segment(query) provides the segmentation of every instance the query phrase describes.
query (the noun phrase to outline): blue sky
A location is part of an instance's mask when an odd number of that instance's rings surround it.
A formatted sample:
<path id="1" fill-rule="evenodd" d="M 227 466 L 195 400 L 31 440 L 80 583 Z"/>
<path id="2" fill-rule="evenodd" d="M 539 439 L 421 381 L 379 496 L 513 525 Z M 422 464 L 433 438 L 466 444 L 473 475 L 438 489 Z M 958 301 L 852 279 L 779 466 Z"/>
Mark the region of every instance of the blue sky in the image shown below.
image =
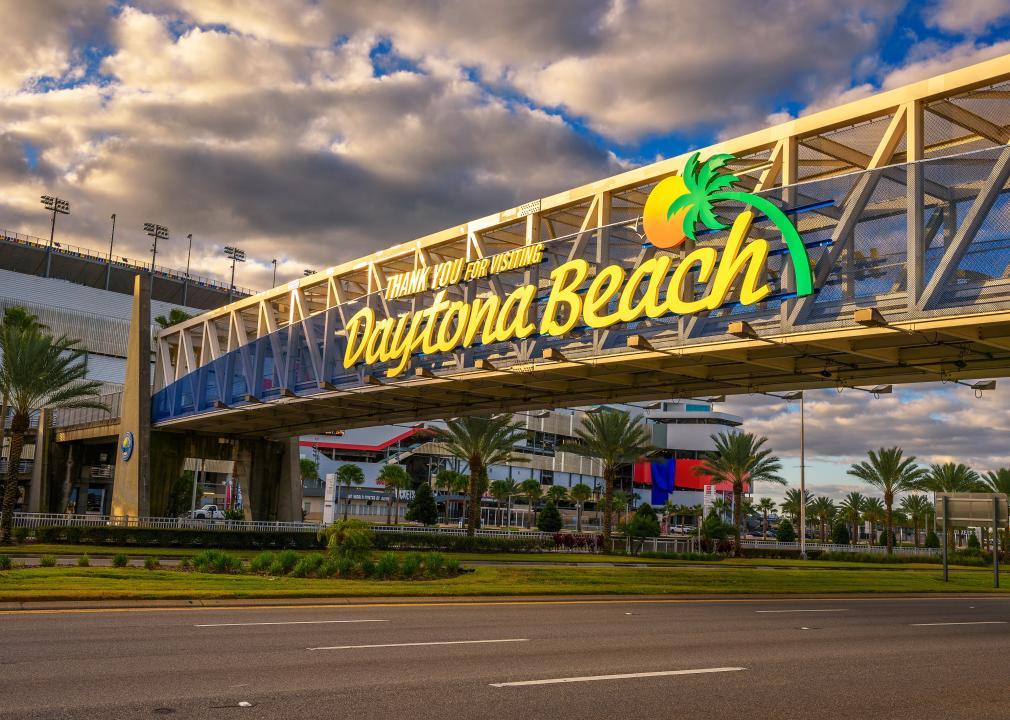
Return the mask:
<path id="1" fill-rule="evenodd" d="M 159 262 L 184 266 L 187 233 L 194 233 L 193 264 L 203 274 L 227 278 L 224 245 L 240 245 L 248 255 L 237 282 L 256 289 L 268 286 L 276 257 L 280 281 L 543 196 L 805 113 L 1010 53 L 1010 4 L 1003 0 L 802 0 L 710 0 L 706 3 L 635 0 L 333 3 L 310 0 L 245 0 L 239 13 L 231 0 L 144 0 L 109 2 L 0 0 L 5 29 L 0 62 L 0 228 L 43 236 L 49 228 L 38 195 L 55 194 L 70 200 L 73 212 L 59 221 L 60 240 L 99 250 L 105 247 L 110 213 L 117 213 L 116 247 L 124 256 L 147 257 L 143 222 L 166 224 L 172 237 L 159 246 Z M 864 427 L 847 421 L 870 411 L 866 398 L 825 396 L 808 404 L 813 480 L 827 488 L 842 485 L 850 450 L 893 437 L 929 461 L 954 457 L 968 445 L 979 467 L 1010 463 L 1004 433 L 1010 423 L 998 398 L 983 407 L 954 388 L 906 388 L 874 407 Z M 794 412 L 756 399 L 741 399 L 732 405 L 795 459 Z"/>

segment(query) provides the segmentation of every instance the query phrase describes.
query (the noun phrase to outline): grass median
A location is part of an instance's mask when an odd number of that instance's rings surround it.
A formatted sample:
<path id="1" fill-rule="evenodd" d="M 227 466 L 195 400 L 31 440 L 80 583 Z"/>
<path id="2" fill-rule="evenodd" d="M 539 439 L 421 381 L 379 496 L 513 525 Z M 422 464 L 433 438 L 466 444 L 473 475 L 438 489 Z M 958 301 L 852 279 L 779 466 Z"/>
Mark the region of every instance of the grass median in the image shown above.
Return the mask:
<path id="1" fill-rule="evenodd" d="M 418 597 L 558 595 L 755 594 L 993 592 L 991 576 L 976 572 L 951 573 L 951 582 L 943 583 L 940 573 L 911 573 L 888 569 L 871 572 L 855 569 L 832 570 L 809 568 L 757 572 L 749 568 L 727 568 L 541 567 L 484 567 L 456 578 L 406 581 L 313 579 L 251 575 L 220 575 L 162 570 L 95 568 L 23 568 L 0 573 L 0 601 L 166 599 L 195 599 L 333 597 Z"/>

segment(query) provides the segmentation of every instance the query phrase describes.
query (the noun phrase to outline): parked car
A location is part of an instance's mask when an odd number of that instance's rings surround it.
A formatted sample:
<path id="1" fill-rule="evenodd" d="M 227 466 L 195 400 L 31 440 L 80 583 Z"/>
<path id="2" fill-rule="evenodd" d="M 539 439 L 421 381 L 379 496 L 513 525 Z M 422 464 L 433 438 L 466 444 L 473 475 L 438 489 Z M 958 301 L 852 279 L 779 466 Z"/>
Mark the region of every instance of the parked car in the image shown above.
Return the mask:
<path id="1" fill-rule="evenodd" d="M 225 520 L 225 514 L 215 505 L 205 505 L 197 509 L 187 513 L 182 517 L 187 518 L 198 519 L 221 520 Z"/>

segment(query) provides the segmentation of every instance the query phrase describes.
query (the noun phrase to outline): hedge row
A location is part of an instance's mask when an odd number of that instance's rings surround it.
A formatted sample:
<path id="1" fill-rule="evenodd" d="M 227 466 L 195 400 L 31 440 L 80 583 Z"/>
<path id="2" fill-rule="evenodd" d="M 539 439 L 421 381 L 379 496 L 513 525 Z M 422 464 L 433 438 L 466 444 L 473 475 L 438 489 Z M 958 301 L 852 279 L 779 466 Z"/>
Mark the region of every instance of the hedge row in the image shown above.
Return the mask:
<path id="1" fill-rule="evenodd" d="M 32 530 L 21 528 L 16 532 L 19 539 L 34 537 L 37 542 L 60 544 L 130 545 L 159 547 L 239 549 L 312 549 L 324 547 L 325 543 L 317 539 L 317 534 L 312 531 L 259 532 L 251 531 L 128 528 L 111 526 L 89 527 L 43 527 Z M 435 550 L 469 552 L 534 552 L 554 549 L 559 546 L 554 539 L 520 535 L 509 537 L 470 537 L 437 533 L 383 532 L 375 534 L 374 547 L 381 550 Z M 597 545 L 593 536 L 580 537 L 579 547 L 591 547 Z"/>

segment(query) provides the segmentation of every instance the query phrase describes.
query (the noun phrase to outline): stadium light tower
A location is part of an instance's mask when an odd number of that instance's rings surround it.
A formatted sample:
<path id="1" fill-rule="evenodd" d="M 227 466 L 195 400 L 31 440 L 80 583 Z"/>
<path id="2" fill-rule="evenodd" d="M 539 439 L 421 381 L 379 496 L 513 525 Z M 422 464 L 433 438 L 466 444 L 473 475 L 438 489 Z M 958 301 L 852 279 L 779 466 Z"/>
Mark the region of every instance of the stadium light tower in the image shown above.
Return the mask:
<path id="1" fill-rule="evenodd" d="M 227 246 L 224 249 L 224 254 L 232 260 L 231 273 L 231 281 L 229 287 L 229 303 L 232 299 L 234 290 L 234 282 L 236 262 L 244 262 L 246 257 L 245 251 L 235 247 Z"/>
<path id="2" fill-rule="evenodd" d="M 111 266 L 114 241 L 115 226 L 117 214 L 113 212 L 110 217 L 111 221 L 110 243 L 107 266 L 105 289 L 109 290 L 111 278 Z"/>
<path id="3" fill-rule="evenodd" d="M 69 201 L 61 199 L 55 196 L 44 195 L 40 197 L 43 206 L 52 213 L 51 231 L 50 238 L 46 253 L 46 263 L 45 278 L 50 277 L 51 263 L 51 253 L 54 242 L 55 223 L 57 214 L 70 214 L 70 206 Z"/>
<path id="4" fill-rule="evenodd" d="M 303 276 L 307 277 L 312 275 L 316 273 L 317 271 L 313 269 L 304 269 L 303 272 Z"/>
<path id="5" fill-rule="evenodd" d="M 183 294 L 183 305 L 186 305 L 188 301 L 188 286 L 190 278 L 190 265 L 193 237 L 191 232 L 187 236 L 188 242 L 188 246 L 186 267 Z"/>
<path id="6" fill-rule="evenodd" d="M 153 238 L 152 251 L 152 259 L 150 272 L 153 277 L 155 267 L 158 239 L 166 240 L 170 237 L 168 228 L 157 224 L 149 223 L 145 223 L 144 226 L 145 233 Z"/>

